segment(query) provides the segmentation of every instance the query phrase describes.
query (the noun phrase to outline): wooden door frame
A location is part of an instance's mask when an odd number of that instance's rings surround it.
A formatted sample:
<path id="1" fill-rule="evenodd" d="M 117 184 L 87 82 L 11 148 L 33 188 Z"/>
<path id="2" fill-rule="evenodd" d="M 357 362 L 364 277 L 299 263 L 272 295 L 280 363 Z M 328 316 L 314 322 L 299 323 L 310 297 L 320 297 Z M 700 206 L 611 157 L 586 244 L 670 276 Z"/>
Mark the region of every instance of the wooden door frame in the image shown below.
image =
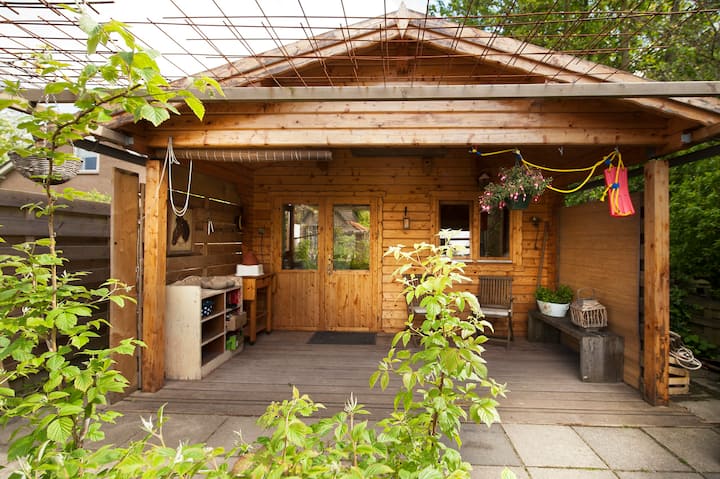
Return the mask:
<path id="1" fill-rule="evenodd" d="M 371 294 L 375 298 L 373 310 L 373 323 L 370 328 L 371 331 L 380 331 L 382 314 L 382 269 L 383 265 L 382 246 L 383 237 L 382 232 L 383 194 L 379 192 L 359 192 L 350 194 L 333 192 L 279 192 L 270 194 L 270 202 L 272 206 L 271 231 L 271 263 L 273 271 L 282 272 L 282 260 L 281 256 L 282 244 L 282 217 L 281 212 L 284 204 L 293 203 L 318 204 L 321 208 L 334 203 L 358 204 L 363 203 L 369 204 L 371 208 L 371 258 L 376 258 L 375 270 L 373 275 L 371 264 Z M 327 226 L 327 220 L 322 218 L 322 209 L 318 227 L 318 250 L 324 247 L 326 252 L 329 246 L 325 244 L 327 237 L 324 230 Z M 326 313 L 323 301 L 319 306 L 319 317 L 318 330 L 326 324 Z M 320 297 L 324 297 L 326 284 L 325 277 L 327 271 L 317 272 L 321 275 L 320 290 Z M 326 268 L 327 264 L 318 261 L 318 268 Z M 376 212 L 374 223 L 372 214 L 373 208 Z"/>

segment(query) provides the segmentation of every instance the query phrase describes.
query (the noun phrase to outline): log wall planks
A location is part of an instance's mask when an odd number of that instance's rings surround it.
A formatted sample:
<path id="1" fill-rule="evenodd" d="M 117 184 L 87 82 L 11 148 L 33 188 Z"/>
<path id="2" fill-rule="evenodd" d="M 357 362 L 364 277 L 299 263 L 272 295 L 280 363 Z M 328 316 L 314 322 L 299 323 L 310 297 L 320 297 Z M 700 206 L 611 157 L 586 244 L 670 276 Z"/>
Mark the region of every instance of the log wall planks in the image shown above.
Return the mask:
<path id="1" fill-rule="evenodd" d="M 209 105 L 207 114 L 203 122 L 189 116 L 173 117 L 162 126 L 164 134 L 150 137 L 147 144 L 153 148 L 164 148 L 167 142 L 165 134 L 172 136 L 176 148 L 323 147 L 371 146 L 466 145 L 474 144 L 495 145 L 517 144 L 522 145 L 664 145 L 668 119 L 617 100 L 604 101 L 576 99 L 542 100 L 513 99 L 509 100 L 442 100 L 415 102 L 409 101 L 368 101 L 261 103 L 234 103 Z"/>
<path id="2" fill-rule="evenodd" d="M 332 161 L 325 163 L 304 162 L 269 165 L 254 170 L 255 185 L 253 216 L 253 248 L 264 264 L 271 264 L 269 235 L 273 238 L 280 233 L 271 229 L 271 225 L 280 223 L 273 221 L 272 201 L 267 198 L 296 194 L 300 199 L 304 195 L 355 195 L 375 194 L 381 197 L 382 251 L 393 245 L 433 240 L 432 222 L 433 198 L 462 196 L 475 201 L 479 190 L 477 179 L 478 169 L 476 159 L 465 151 L 431 159 L 419 157 L 356 157 L 348 150 L 336 150 Z M 534 215 L 554 229 L 554 220 L 549 212 L 554 196 L 548 192 L 540 201 L 518 215 L 517 228 L 522 234 L 514 234 L 514 248 L 520 255 L 523 261 L 469 262 L 465 272 L 473 279 L 482 274 L 505 274 L 514 276 L 513 292 L 515 297 L 515 333 L 521 337 L 526 335 L 528 310 L 534 307 L 534 293 L 542 248 L 543 225 L 534 226 L 530 219 Z M 391 275 L 397 264 L 391 258 L 383 257 L 380 275 L 381 317 L 378 323 L 380 331 L 396 331 L 404 327 L 407 316 L 404 300 L 400 295 L 401 288 Z M 544 284 L 555 280 L 555 245 L 554 236 L 549 234 L 541 277 Z M 273 322 L 278 329 L 312 329 L 312 320 L 306 316 L 295 318 L 278 314 Z M 275 295 L 276 303 L 297 301 L 298 298 L 286 297 L 288 284 L 281 283 Z M 406 206 L 411 220 L 411 229 L 402 229 L 402 217 Z M 264 246 L 260 252 L 257 228 L 263 228 L 265 235 Z M 475 283 L 462 286 L 467 290 L 475 291 Z M 297 281 L 301 281 L 302 272 L 297 272 Z"/>
<path id="3" fill-rule="evenodd" d="M 558 235 L 558 262 L 559 282 L 577 288 L 595 288 L 598 301 L 607 308 L 609 329 L 624 338 L 624 381 L 636 388 L 640 388 L 640 340 L 638 330 L 640 299 L 640 243 L 641 223 L 640 214 L 621 218 L 611 217 L 606 203 L 594 202 L 567 208 L 561 208 Z M 642 204 L 642 195 L 633 195 L 634 208 L 639 212 Z"/>
<path id="4" fill-rule="evenodd" d="M 167 283 L 192 275 L 205 276 L 235 274 L 236 265 L 240 263 L 240 252 L 243 235 L 237 224 L 237 217 L 242 216 L 245 224 L 250 220 L 242 213 L 251 211 L 249 205 L 252 189 L 251 174 L 228 177 L 227 171 L 222 171 L 222 165 L 194 161 L 188 214 L 192 219 L 192 239 L 193 245 L 191 254 L 181 255 L 169 255 L 167 261 Z M 187 187 L 188 172 L 187 165 L 173 167 L 173 185 L 175 206 L 180 207 L 184 206 Z M 174 214 L 168 204 L 168 218 Z M 207 226 L 212 222 L 212 232 Z"/>

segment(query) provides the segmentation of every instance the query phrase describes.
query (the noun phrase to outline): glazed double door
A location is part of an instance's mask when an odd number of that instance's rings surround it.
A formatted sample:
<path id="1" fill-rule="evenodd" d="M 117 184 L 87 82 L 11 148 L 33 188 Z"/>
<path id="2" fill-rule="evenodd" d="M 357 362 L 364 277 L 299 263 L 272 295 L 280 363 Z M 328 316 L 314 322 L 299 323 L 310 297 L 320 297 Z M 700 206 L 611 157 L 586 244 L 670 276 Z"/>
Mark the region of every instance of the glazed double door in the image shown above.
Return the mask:
<path id="1" fill-rule="evenodd" d="M 378 244 L 378 198 L 340 197 L 317 198 L 285 198 L 277 200 L 274 207 L 275 214 L 273 252 L 278 280 L 274 317 L 277 328 L 304 330 L 356 331 L 374 331 L 378 329 L 379 316 L 378 270 L 380 263 Z"/>

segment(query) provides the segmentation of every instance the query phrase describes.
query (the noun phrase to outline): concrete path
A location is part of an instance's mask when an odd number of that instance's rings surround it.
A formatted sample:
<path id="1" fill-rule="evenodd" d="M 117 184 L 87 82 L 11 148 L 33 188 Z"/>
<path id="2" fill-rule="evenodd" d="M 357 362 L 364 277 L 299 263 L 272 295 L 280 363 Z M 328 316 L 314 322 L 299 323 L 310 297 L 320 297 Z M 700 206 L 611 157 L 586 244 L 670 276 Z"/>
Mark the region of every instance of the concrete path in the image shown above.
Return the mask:
<path id="1" fill-rule="evenodd" d="M 502 423 L 489 427 L 466 423 L 462 432 L 463 444 L 461 451 L 464 459 L 473 465 L 472 477 L 476 479 L 499 479 L 504 466 L 509 468 L 521 479 L 720 479 L 720 424 L 707 423 L 696 427 L 645 427 L 591 426 L 514 423 Z M 181 441 L 192 443 L 202 442 L 227 449 L 232 448 L 240 434 L 249 443 L 263 433 L 253 417 L 188 414 L 167 414 L 168 420 L 164 428 L 164 437 L 167 445 L 174 446 Z M 142 437 L 140 418 L 148 416 L 128 412 L 117 424 L 105 426 L 106 443 L 123 444 Z M 6 448 L 7 436 L 0 438 L 0 451 Z M 715 408 L 720 405 L 717 401 L 707 407 Z M 0 462 L 4 462 L 4 454 L 0 452 Z"/>
<path id="2" fill-rule="evenodd" d="M 705 427 L 600 427 L 535 424 L 496 424 L 491 427 L 467 424 L 463 430 L 462 457 L 473 465 L 473 479 L 499 479 L 503 468 L 508 467 L 521 479 L 720 479 L 720 428 L 710 424 Z M 222 416 L 208 416 L 171 414 L 164 430 L 166 444 L 175 445 L 180 441 L 205 442 L 213 446 L 232 447 L 239 431 L 247 442 L 262 434 L 252 417 Z M 140 437 L 139 416 L 128 414 L 120 424 L 106 428 L 109 442 L 121 443 Z"/>

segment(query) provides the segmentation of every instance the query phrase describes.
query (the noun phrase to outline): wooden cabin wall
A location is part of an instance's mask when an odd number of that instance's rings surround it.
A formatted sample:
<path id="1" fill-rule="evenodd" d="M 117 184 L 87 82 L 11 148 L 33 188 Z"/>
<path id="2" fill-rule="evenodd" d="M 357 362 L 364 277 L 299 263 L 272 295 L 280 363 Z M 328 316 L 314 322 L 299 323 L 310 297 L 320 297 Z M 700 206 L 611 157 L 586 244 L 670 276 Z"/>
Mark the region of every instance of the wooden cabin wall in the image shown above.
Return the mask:
<path id="1" fill-rule="evenodd" d="M 466 152 L 450 153 L 443 157 L 428 158 L 414 157 L 356 157 L 348 150 L 334 151 L 332 160 L 325 163 L 306 162 L 286 163 L 255 169 L 253 239 L 254 249 L 265 265 L 271 264 L 270 249 L 270 236 L 279 233 L 271 230 L 272 198 L 276 195 L 293 192 L 311 194 L 358 194 L 367 193 L 379 195 L 381 199 L 382 251 L 399 244 L 411 245 L 415 242 L 433 241 L 435 232 L 431 223 L 434 198 L 439 195 L 468 194 L 472 197 L 479 191 L 476 159 Z M 513 240 L 521 244 L 517 260 L 511 263 L 469 262 L 465 272 L 472 278 L 487 274 L 512 275 L 514 279 L 513 290 L 515 298 L 515 333 L 519 338 L 527 335 L 527 311 L 535 307 L 534 297 L 543 238 L 544 222 L 548 223 L 548 235 L 541 278 L 544 285 L 555 278 L 555 259 L 554 220 L 550 214 L 553 196 L 548 194 L 527 210 L 517 213 L 521 218 L 521 235 L 514 235 Z M 378 322 L 380 331 L 391 332 L 402 329 L 407 318 L 405 300 L 399 296 L 401 286 L 393 281 L 392 272 L 397 266 L 392 258 L 382 258 L 381 315 Z M 275 317 L 273 326 L 280 329 L 294 329 L 293 318 Z M 411 228 L 403 231 L 402 220 L 405 206 L 411 221 Z M 263 247 L 259 252 L 257 230 L 261 226 L 265 231 Z M 290 301 L 279 287 L 274 296 L 277 302 Z M 462 287 L 474 292 L 477 285 L 476 281 Z M 529 220 L 535 215 L 542 221 L 537 227 Z"/>
<path id="2" fill-rule="evenodd" d="M 192 254 L 168 254 L 167 265 L 167 282 L 170 283 L 189 276 L 235 275 L 236 265 L 240 263 L 240 252 L 242 240 L 242 233 L 236 224 L 236 218 L 242 209 L 247 212 L 252 188 L 252 174 L 236 174 L 238 165 L 232 165 L 233 174 L 229 174 L 230 169 L 224 170 L 223 164 L 205 165 L 201 162 L 194 162 L 191 184 L 191 196 L 187 216 L 192 219 Z M 177 207 L 184 205 L 185 197 L 184 193 L 187 189 L 188 168 L 184 165 L 173 167 L 173 178 L 174 200 Z M 208 220 L 212 221 L 215 232 L 208 233 Z M 173 214 L 168 204 L 169 219 Z M 168 220 L 168 229 L 172 229 L 172 222 Z"/>
<path id="3" fill-rule="evenodd" d="M 558 265 L 559 281 L 575 289 L 589 287 L 595 288 L 598 301 L 607 308 L 609 329 L 624 338 L 624 381 L 634 387 L 639 388 L 640 372 L 640 335 L 639 331 L 641 234 L 642 229 L 640 211 L 642 196 L 633 194 L 633 204 L 638 213 L 628 217 L 611 217 L 606 203 L 596 202 L 560 209 L 558 247 Z"/>

